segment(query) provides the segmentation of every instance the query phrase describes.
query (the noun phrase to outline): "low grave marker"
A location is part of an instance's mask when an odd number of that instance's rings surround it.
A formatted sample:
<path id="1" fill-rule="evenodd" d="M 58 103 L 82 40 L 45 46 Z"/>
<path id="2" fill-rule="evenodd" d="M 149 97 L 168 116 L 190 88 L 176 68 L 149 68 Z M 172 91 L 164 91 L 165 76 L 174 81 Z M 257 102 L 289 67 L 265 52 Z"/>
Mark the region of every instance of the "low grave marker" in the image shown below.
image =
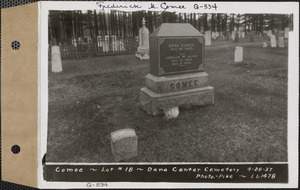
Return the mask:
<path id="1" fill-rule="evenodd" d="M 137 136 L 134 129 L 129 128 L 125 128 L 111 133 L 111 147 L 113 156 L 115 161 L 127 160 L 138 156 L 138 145 Z"/>

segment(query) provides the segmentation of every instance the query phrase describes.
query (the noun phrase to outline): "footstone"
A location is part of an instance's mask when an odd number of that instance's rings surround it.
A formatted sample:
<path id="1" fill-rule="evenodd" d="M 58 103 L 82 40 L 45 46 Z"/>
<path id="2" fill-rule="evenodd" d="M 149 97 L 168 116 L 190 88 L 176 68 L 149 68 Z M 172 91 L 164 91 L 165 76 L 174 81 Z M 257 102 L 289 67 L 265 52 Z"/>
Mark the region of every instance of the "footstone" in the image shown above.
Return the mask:
<path id="1" fill-rule="evenodd" d="M 52 55 L 51 60 L 52 68 L 52 72 L 62 72 L 62 64 L 60 51 L 60 47 L 58 46 L 52 46 Z"/>
<path id="2" fill-rule="evenodd" d="M 239 46 L 235 47 L 235 60 L 234 61 L 238 63 L 239 62 L 243 62 L 243 47 L 242 47 Z"/>
<path id="3" fill-rule="evenodd" d="M 282 48 L 284 48 L 284 38 L 282 36 L 278 38 L 278 46 Z"/>
<path id="4" fill-rule="evenodd" d="M 274 47 L 276 47 L 276 36 L 274 35 L 270 35 L 270 41 L 272 49 Z"/>
<path id="5" fill-rule="evenodd" d="M 165 115 L 165 119 L 168 119 L 166 120 L 177 118 L 179 114 L 179 110 L 178 107 L 174 107 L 174 108 L 165 109 L 163 110 Z"/>
<path id="6" fill-rule="evenodd" d="M 111 133 L 111 147 L 113 156 L 115 161 L 127 160 L 130 159 L 134 158 L 138 156 L 138 145 L 137 136 L 134 129 L 126 128 L 127 129 L 122 129 Z"/>
<path id="7" fill-rule="evenodd" d="M 161 110 L 188 105 L 193 105 L 204 106 L 212 104 L 214 104 L 214 88 L 210 86 L 206 86 L 206 87 L 187 90 L 167 93 L 159 94 L 153 92 L 147 88 L 142 88 L 140 94 L 140 98 L 141 106 L 148 114 L 155 115 L 159 114 Z"/>

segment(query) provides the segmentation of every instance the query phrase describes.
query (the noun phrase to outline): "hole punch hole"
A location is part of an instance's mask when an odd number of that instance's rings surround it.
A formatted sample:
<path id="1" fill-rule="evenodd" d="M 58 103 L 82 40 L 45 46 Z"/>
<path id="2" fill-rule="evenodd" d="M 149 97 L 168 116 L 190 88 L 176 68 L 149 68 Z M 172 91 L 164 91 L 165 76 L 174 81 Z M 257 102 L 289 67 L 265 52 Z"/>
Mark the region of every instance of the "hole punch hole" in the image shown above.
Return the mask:
<path id="1" fill-rule="evenodd" d="M 11 150 L 14 154 L 18 154 L 20 151 L 20 147 L 17 145 L 13 145 L 15 146 L 12 146 Z"/>
<path id="2" fill-rule="evenodd" d="M 21 49 L 20 48 L 21 45 L 20 42 L 16 41 L 13 41 L 11 44 L 12 49 L 15 50 Z"/>

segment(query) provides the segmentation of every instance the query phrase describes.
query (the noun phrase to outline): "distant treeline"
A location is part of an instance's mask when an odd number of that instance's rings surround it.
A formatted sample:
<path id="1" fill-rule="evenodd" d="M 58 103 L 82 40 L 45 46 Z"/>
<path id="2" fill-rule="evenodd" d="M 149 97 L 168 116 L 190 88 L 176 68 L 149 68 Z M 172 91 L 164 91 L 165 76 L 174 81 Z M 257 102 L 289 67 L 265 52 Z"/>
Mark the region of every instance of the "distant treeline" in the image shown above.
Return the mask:
<path id="1" fill-rule="evenodd" d="M 225 36 L 227 32 L 237 31 L 237 30 L 246 32 L 253 31 L 257 34 L 262 33 L 266 30 L 274 30 L 272 29 L 282 30 L 286 27 L 290 27 L 291 31 L 293 27 L 292 25 L 293 15 L 285 14 L 228 14 L 185 13 L 157 12 L 148 11 L 126 12 L 112 10 L 107 12 L 92 10 L 86 11 L 50 11 L 49 16 L 49 41 L 55 39 L 55 41 L 60 42 L 69 39 L 82 39 L 86 38 L 95 39 L 99 36 L 114 36 L 126 38 L 138 36 L 138 32 L 141 26 L 143 16 L 146 20 L 146 25 L 150 32 L 150 33 L 162 23 L 190 23 L 201 32 L 207 31 L 208 30 L 222 32 Z"/>

